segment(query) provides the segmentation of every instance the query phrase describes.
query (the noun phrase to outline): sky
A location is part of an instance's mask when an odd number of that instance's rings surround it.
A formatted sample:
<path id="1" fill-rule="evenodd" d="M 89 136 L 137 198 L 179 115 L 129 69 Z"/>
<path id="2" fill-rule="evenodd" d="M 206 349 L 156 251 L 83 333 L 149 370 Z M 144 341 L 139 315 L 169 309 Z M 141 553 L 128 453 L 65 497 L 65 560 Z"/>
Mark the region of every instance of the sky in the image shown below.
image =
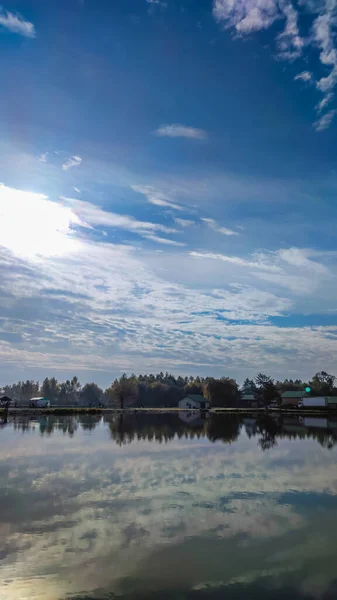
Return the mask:
<path id="1" fill-rule="evenodd" d="M 158 372 L 235 377 L 240 382 L 262 370 L 276 378 L 308 378 L 321 369 L 334 373 L 337 332 L 336 158 L 337 6 L 334 0 L 291 3 L 283 0 L 40 0 L 1 0 L 0 20 L 0 385 L 22 379 L 67 378 L 77 373 L 82 382 L 94 380 L 104 387 L 122 373 Z"/>

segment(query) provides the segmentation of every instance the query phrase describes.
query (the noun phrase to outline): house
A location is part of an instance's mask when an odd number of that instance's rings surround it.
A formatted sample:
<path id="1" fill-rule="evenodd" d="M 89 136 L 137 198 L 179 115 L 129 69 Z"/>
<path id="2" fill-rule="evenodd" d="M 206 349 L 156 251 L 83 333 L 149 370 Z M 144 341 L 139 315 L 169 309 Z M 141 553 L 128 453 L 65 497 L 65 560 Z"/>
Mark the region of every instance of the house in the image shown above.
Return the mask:
<path id="1" fill-rule="evenodd" d="M 4 396 L 0 398 L 0 405 L 2 406 L 6 406 L 6 405 L 8 406 L 12 401 L 12 399 L 7 396 Z"/>
<path id="2" fill-rule="evenodd" d="M 34 397 L 30 399 L 29 403 L 29 407 L 34 408 L 49 408 L 50 406 L 50 402 L 47 398 L 41 397 Z"/>
<path id="3" fill-rule="evenodd" d="M 240 396 L 238 399 L 238 406 L 242 408 L 253 407 L 257 407 L 259 403 L 257 395 L 251 392 L 243 393 L 241 392 Z"/>
<path id="4" fill-rule="evenodd" d="M 194 394 L 190 394 L 179 401 L 178 405 L 180 409 L 189 410 L 204 410 L 210 408 L 210 402 L 201 395 Z"/>
<path id="5" fill-rule="evenodd" d="M 249 403 L 256 402 L 256 397 L 255 395 L 251 393 L 246 393 L 248 394 L 244 394 L 241 396 L 241 400 L 246 403 Z"/>
<path id="6" fill-rule="evenodd" d="M 287 391 L 282 393 L 281 398 L 282 406 L 298 406 L 298 403 L 307 395 L 305 391 L 303 390 L 299 390 L 301 391 Z"/>

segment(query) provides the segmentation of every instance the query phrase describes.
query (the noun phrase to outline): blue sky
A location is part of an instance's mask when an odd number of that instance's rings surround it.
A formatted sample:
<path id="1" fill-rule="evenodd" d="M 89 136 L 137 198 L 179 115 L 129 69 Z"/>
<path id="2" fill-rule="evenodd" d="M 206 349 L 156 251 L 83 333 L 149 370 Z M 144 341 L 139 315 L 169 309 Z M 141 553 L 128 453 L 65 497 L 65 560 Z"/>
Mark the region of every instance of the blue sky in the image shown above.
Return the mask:
<path id="1" fill-rule="evenodd" d="M 337 334 L 336 310 L 337 271 L 336 218 L 336 113 L 337 55 L 335 44 L 337 9 L 333 3 L 256 0 L 113 0 L 5 1 L 0 10 L 0 270 L 0 384 L 21 378 L 67 377 L 76 372 L 83 381 L 94 379 L 105 386 L 122 372 L 172 371 L 177 374 L 230 375 L 242 379 L 263 370 L 275 377 L 307 377 L 321 369 L 333 371 Z"/>

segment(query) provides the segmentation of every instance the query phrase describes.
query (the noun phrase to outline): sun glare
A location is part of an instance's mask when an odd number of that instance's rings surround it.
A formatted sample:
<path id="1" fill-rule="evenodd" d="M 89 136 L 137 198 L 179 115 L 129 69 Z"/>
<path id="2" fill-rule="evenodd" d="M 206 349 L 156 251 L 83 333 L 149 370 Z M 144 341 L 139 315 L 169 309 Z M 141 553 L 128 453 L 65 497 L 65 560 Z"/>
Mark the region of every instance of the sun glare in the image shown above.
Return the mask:
<path id="1" fill-rule="evenodd" d="M 49 200 L 47 196 L 41 194 L 13 189 L 0 183 L 0 246 L 3 246 L 20 257 L 30 259 L 40 257 L 62 256 L 75 251 L 79 248 L 80 242 L 75 238 L 73 226 L 81 225 L 80 219 L 70 208 Z"/>

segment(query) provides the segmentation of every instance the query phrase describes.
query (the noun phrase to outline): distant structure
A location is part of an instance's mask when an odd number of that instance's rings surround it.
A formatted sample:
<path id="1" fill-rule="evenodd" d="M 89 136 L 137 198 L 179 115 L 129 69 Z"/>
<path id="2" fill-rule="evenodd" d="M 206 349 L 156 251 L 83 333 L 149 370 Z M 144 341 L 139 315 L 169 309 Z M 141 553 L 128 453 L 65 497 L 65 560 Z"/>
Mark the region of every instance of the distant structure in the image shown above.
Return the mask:
<path id="1" fill-rule="evenodd" d="M 337 397 L 327 397 L 326 400 L 328 408 L 335 410 L 337 410 Z"/>
<path id="2" fill-rule="evenodd" d="M 190 394 L 178 402 L 178 407 L 185 410 L 204 410 L 210 408 L 210 402 L 201 395 L 194 394 Z"/>
<path id="3" fill-rule="evenodd" d="M 298 406 L 298 403 L 302 401 L 307 395 L 307 393 L 303 390 L 299 391 L 288 391 L 284 392 L 281 396 L 281 400 L 282 406 Z"/>
<path id="4" fill-rule="evenodd" d="M 0 398 L 0 406 L 4 407 L 5 405 L 9 406 L 9 405 L 12 401 L 12 399 L 7 396 L 4 396 Z"/>
<path id="5" fill-rule="evenodd" d="M 41 397 L 34 397 L 30 399 L 29 403 L 29 407 L 34 408 L 49 408 L 51 404 L 50 402 L 47 398 Z"/>
<path id="6" fill-rule="evenodd" d="M 248 394 L 243 394 L 242 393 L 240 405 L 241 404 L 244 406 L 255 407 L 258 405 L 258 401 L 256 395 L 252 393 L 246 393 Z"/>

